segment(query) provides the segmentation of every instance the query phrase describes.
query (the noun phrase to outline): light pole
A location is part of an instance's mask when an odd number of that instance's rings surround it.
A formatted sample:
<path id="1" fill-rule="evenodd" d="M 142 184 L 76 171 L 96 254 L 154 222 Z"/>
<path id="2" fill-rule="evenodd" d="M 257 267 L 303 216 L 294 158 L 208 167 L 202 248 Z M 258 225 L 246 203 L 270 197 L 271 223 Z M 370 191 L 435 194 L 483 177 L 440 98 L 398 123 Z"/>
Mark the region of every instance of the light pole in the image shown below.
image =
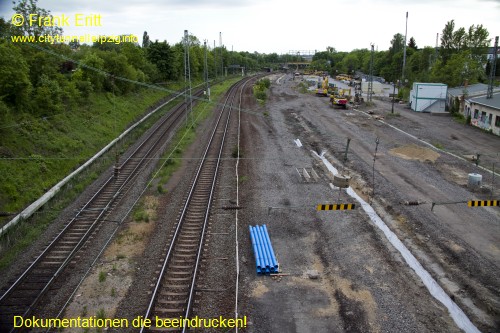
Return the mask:
<path id="1" fill-rule="evenodd" d="M 401 84 L 404 84 L 405 77 L 405 73 L 406 55 L 406 51 L 407 33 L 408 13 L 409 12 L 406 12 L 406 26 L 405 31 L 404 48 L 404 52 L 402 70 L 402 79 Z"/>
<path id="2" fill-rule="evenodd" d="M 395 90 L 396 82 L 393 82 L 393 88 L 392 101 L 392 105 L 391 112 L 393 115 L 394 111 L 395 95 Z"/>

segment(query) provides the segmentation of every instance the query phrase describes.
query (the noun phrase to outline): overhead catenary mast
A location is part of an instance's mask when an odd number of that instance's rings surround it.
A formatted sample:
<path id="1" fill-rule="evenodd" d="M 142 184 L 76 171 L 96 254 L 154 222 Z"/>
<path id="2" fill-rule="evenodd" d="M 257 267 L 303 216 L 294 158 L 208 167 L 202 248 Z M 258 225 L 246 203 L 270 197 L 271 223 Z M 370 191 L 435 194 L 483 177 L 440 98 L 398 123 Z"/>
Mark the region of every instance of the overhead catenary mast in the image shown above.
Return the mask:
<path id="1" fill-rule="evenodd" d="M 219 44 L 220 50 L 221 66 L 221 75 L 224 76 L 224 71 L 223 58 L 222 41 L 222 34 L 220 31 L 219 36 Z"/>
<path id="2" fill-rule="evenodd" d="M 402 69 L 402 73 L 401 84 L 403 84 L 404 86 L 405 74 L 406 54 L 407 35 L 407 28 L 408 16 L 408 12 L 406 12 L 406 26 L 405 31 L 404 48 L 403 62 Z"/>
<path id="3" fill-rule="evenodd" d="M 207 40 L 204 40 L 204 76 L 206 91 L 207 99 L 210 100 L 210 96 L 209 79 L 208 71 L 207 52 L 208 52 L 207 49 Z"/>
<path id="4" fill-rule="evenodd" d="M 189 112 L 191 115 L 191 117 L 193 117 L 192 110 L 192 93 L 191 80 L 190 65 L 189 52 L 190 46 L 188 30 L 184 30 L 185 55 L 185 89 L 185 93 L 186 109 L 187 109 L 189 104 Z M 187 118 L 188 116 L 186 111 L 186 113 L 186 126 L 187 124 Z"/>
<path id="5" fill-rule="evenodd" d="M 489 99 L 493 98 L 493 90 L 494 80 L 496 69 L 497 55 L 499 36 L 495 36 L 495 42 L 493 50 L 493 57 L 491 61 L 488 86 L 487 93 L 487 99 Z"/>

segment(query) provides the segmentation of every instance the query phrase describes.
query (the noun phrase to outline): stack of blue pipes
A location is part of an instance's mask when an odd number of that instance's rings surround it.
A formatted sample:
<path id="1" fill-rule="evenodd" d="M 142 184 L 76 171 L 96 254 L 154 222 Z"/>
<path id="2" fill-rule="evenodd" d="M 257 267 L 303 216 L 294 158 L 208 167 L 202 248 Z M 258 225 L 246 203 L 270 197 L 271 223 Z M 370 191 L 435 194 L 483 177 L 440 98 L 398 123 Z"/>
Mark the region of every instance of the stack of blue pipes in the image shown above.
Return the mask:
<path id="1" fill-rule="evenodd" d="M 257 274 L 264 274 L 279 273 L 279 266 L 276 259 L 269 236 L 266 225 L 261 226 L 257 225 L 255 227 L 249 226 L 250 232 L 250 236 L 253 248 L 255 258 L 256 262 L 256 268 Z"/>

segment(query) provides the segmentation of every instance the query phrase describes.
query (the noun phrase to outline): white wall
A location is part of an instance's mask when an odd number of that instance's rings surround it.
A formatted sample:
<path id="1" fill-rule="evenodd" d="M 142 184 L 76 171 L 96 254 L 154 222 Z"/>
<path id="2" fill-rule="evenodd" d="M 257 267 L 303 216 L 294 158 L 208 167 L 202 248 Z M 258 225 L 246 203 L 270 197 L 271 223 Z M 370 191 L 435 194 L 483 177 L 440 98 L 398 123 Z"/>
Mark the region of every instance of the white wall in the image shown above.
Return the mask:
<path id="1" fill-rule="evenodd" d="M 441 110 L 441 105 L 445 104 L 447 93 L 447 86 L 442 84 L 422 83 L 414 83 L 413 88 L 410 93 L 411 109 L 420 112 L 425 111 L 429 107 L 437 102 L 442 99 L 444 103 L 439 103 L 438 109 Z"/>

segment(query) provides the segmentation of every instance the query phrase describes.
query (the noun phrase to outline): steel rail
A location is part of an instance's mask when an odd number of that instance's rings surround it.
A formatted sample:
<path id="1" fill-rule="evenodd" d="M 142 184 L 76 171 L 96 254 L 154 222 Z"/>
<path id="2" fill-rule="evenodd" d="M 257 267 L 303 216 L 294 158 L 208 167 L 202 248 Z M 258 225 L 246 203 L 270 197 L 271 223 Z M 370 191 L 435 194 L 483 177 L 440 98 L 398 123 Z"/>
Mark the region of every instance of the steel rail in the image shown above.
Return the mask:
<path id="1" fill-rule="evenodd" d="M 154 288 L 151 294 L 150 301 L 144 318 L 149 318 L 152 314 L 155 305 L 162 286 L 162 281 L 167 272 L 167 268 L 171 261 L 176 244 L 182 228 L 195 191 L 199 184 L 200 176 L 207 160 L 209 151 L 213 146 L 214 140 L 229 100 L 233 93 L 246 79 L 234 85 L 228 93 L 207 145 L 203 153 L 200 164 L 197 169 L 193 178 L 193 182 L 184 204 L 169 246 L 166 254 Z M 203 241 L 215 187 L 222 152 L 230 118 L 230 111 L 228 111 L 227 119 L 224 125 L 224 130 L 218 152 L 215 169 L 210 186 L 207 206 L 205 208 L 205 212 L 203 220 L 202 230 L 198 242 L 198 248 L 195 263 L 188 295 L 188 302 L 186 306 L 185 318 L 189 314 L 194 292 L 194 287 L 203 245 Z M 142 326 L 140 332 L 143 333 L 147 328 Z"/>
<path id="2" fill-rule="evenodd" d="M 30 302 L 30 304 L 16 305 L 18 307 L 27 309 L 22 313 L 23 317 L 30 313 L 51 285 L 69 263 L 97 226 L 98 224 L 102 222 L 101 217 L 106 214 L 119 196 L 124 187 L 131 183 L 132 179 L 137 176 L 140 168 L 148 158 L 154 149 L 165 136 L 170 134 L 170 130 L 184 114 L 185 103 L 180 103 L 177 107 L 162 119 L 159 125 L 153 127 L 151 132 L 143 141 L 127 158 L 121 165 L 121 170 L 130 165 L 135 166 L 128 173 L 127 177 L 123 180 L 114 184 L 110 183 L 116 178 L 112 176 L 105 181 L 105 182 L 58 234 L 42 252 L 3 294 L 0 298 L 0 303 L 5 302 L 29 275 L 33 271 L 38 267 L 51 251 L 76 224 L 78 218 L 87 219 L 92 219 L 93 221 L 76 245 L 74 245 L 63 261 L 52 275 L 45 285 Z M 88 212 L 90 207 L 101 195 L 108 196 L 113 195 L 107 201 L 106 205 L 103 208 L 95 210 L 100 212 L 96 216 L 82 217 L 82 212 Z M 147 148 L 147 144 L 153 142 L 152 146 L 137 161 L 136 156 L 141 152 L 141 148 Z M 9 326 L 9 322 L 0 322 L 0 326 Z M 111 187 L 111 193 L 106 193 L 107 187 Z M 196 94 L 201 95 L 203 91 L 199 90 Z M 166 129 L 163 129 L 164 125 L 168 125 Z M 118 189 L 112 187 L 120 185 Z M 12 326 L 10 332 L 15 331 Z M 167 124 L 168 120 L 172 123 Z"/>

